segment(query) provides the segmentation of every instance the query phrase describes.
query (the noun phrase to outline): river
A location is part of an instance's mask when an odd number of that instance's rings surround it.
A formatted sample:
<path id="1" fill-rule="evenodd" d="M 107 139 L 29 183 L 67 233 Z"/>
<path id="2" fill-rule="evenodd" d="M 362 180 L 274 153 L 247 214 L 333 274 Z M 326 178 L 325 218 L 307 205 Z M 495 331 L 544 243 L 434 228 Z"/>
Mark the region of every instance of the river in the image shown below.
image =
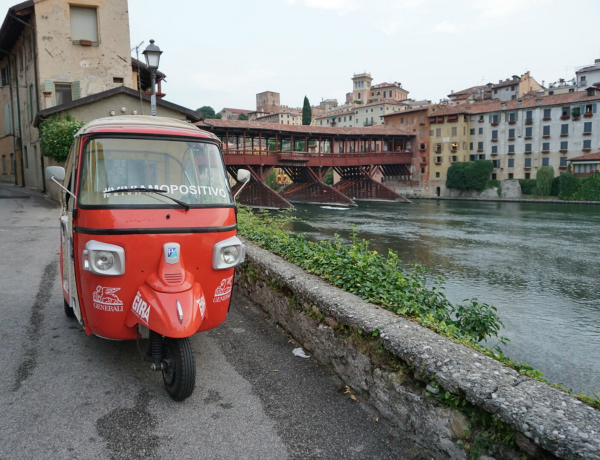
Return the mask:
<path id="1" fill-rule="evenodd" d="M 495 306 L 505 327 L 500 333 L 511 341 L 502 350 L 516 361 L 524 362 L 541 371 L 547 380 L 589 395 L 600 392 L 600 207 L 593 206 L 534 203 L 416 200 L 412 203 L 359 202 L 359 207 L 343 210 L 324 209 L 318 206 L 297 205 L 294 214 L 306 223 L 293 226 L 313 238 L 331 237 L 335 232 L 347 238 L 353 224 L 357 224 L 360 237 L 370 241 L 373 249 L 385 253 L 390 249 L 396 250 L 404 264 L 420 264 L 430 269 L 431 275 L 445 277 L 447 298 L 456 303 L 472 297 Z"/>

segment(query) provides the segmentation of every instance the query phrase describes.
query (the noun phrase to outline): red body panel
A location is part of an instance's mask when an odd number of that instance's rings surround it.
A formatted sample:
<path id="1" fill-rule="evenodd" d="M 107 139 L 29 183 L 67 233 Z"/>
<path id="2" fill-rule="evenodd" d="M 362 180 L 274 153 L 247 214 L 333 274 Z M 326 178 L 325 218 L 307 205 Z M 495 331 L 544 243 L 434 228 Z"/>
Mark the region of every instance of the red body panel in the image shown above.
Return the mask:
<path id="1" fill-rule="evenodd" d="M 232 277 L 234 269 L 216 270 L 212 269 L 212 251 L 215 243 L 236 235 L 236 231 L 200 233 L 175 233 L 104 235 L 81 233 L 98 229 L 124 229 L 135 230 L 153 229 L 213 227 L 220 228 L 235 224 L 235 211 L 231 208 L 191 209 L 187 211 L 175 209 L 149 210 L 145 209 L 119 210 L 80 210 L 75 223 L 74 243 L 75 253 L 79 255 L 75 265 L 81 307 L 87 333 L 113 339 L 135 339 L 135 329 L 130 312 L 138 289 L 151 304 L 152 316 L 150 322 L 136 321 L 165 336 L 182 337 L 215 327 L 225 320 L 229 304 Z M 180 243 L 182 267 L 191 275 L 194 288 L 170 293 L 153 291 L 147 284 L 148 278 L 157 274 L 163 255 L 163 245 L 170 242 Z M 86 244 L 90 240 L 116 245 L 125 249 L 126 261 L 125 274 L 121 276 L 103 276 L 84 270 L 81 255 Z M 199 315 L 192 315 L 196 320 L 188 321 L 191 317 L 189 312 L 198 310 L 196 303 L 203 291 L 206 304 L 206 313 L 203 321 Z M 180 302 L 184 311 L 185 327 L 182 332 L 175 308 L 176 300 Z"/>

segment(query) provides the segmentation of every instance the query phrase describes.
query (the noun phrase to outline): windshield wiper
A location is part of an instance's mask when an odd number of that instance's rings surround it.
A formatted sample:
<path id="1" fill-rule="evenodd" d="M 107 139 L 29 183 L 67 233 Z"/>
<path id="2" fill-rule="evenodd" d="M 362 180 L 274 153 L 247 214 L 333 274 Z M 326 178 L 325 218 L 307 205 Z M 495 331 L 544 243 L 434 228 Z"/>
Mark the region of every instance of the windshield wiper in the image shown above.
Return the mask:
<path id="1" fill-rule="evenodd" d="M 135 187 L 127 187 L 129 188 L 124 188 L 104 191 L 103 193 L 109 193 L 132 192 L 151 192 L 156 193 L 163 197 L 167 198 L 180 205 L 181 205 L 187 212 L 190 208 L 189 204 L 165 194 L 168 193 L 164 190 L 151 188 Z"/>

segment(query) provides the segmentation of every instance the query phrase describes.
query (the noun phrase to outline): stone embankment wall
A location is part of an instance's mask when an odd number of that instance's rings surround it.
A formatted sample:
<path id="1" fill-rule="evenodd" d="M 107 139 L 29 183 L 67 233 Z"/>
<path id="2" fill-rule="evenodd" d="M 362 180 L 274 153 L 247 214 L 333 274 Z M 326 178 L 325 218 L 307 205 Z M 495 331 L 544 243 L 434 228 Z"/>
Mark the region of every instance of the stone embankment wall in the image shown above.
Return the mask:
<path id="1" fill-rule="evenodd" d="M 336 373 L 347 384 L 363 403 L 368 402 L 394 423 L 403 436 L 410 437 L 436 454 L 436 459 L 467 459 L 464 447 L 471 422 L 459 411 L 442 405 L 434 395 L 445 390 L 494 415 L 513 429 L 520 452 L 498 445 L 492 448 L 494 458 L 517 460 L 525 453 L 534 458 L 600 459 L 600 412 L 572 397 L 545 384 L 528 378 L 494 360 L 423 327 L 338 289 L 267 251 L 247 242 L 247 263 L 237 278 L 237 288 L 275 319 L 313 356 Z M 360 348 L 360 337 L 367 344 L 374 333 L 379 333 L 385 354 L 397 361 L 377 361 L 377 354 Z"/>

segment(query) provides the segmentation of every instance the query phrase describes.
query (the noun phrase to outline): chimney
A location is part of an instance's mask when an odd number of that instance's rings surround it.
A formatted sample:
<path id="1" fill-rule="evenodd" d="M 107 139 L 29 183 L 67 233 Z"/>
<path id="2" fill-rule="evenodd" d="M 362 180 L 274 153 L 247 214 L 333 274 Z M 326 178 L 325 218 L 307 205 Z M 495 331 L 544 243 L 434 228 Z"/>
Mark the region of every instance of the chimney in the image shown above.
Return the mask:
<path id="1" fill-rule="evenodd" d="M 541 98 L 536 98 L 535 100 L 536 106 L 541 106 L 542 100 Z"/>

